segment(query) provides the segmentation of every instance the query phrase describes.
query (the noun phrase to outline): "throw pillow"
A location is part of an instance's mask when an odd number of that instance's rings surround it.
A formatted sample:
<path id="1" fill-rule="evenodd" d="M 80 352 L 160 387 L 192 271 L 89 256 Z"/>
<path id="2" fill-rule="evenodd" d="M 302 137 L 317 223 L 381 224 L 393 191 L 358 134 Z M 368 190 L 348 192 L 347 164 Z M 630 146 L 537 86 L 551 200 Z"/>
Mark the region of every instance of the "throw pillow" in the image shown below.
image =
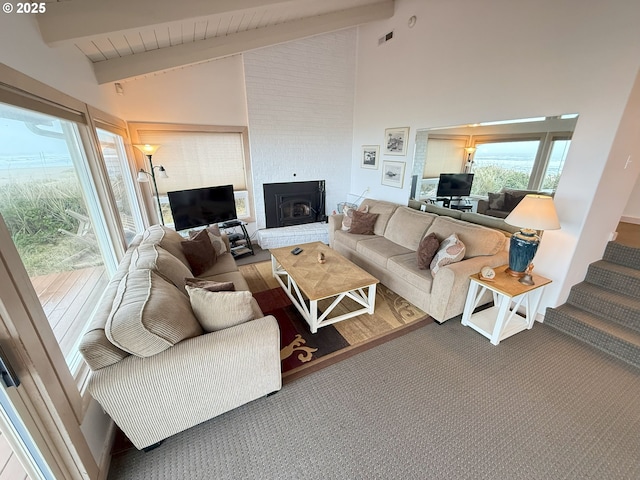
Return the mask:
<path id="1" fill-rule="evenodd" d="M 419 269 L 424 270 L 430 268 L 431 261 L 432 261 L 440 246 L 440 242 L 435 234 L 436 233 L 430 233 L 423 238 L 420 243 L 417 252 L 417 261 Z"/>
<path id="2" fill-rule="evenodd" d="M 216 252 L 217 257 L 218 256 L 228 251 L 227 246 L 225 242 L 222 237 L 222 234 L 219 229 L 218 225 L 212 225 L 202 230 L 191 230 L 189 233 L 189 237 L 192 239 L 198 234 L 203 231 L 207 231 L 210 240 Z"/>
<path id="3" fill-rule="evenodd" d="M 343 208 L 343 212 L 342 230 L 347 231 L 351 228 L 353 213 L 353 211 L 359 211 L 363 212 L 368 213 L 368 205 L 364 205 L 356 209 L 352 207 L 345 205 Z"/>
<path id="4" fill-rule="evenodd" d="M 431 273 L 434 277 L 441 268 L 447 265 L 458 262 L 464 258 L 465 250 L 465 245 L 460 241 L 455 233 L 454 233 L 441 242 L 440 246 L 430 265 Z"/>
<path id="5" fill-rule="evenodd" d="M 233 282 L 218 282 L 210 280 L 205 280 L 194 278 L 185 278 L 185 285 L 196 288 L 201 288 L 205 290 L 213 292 L 228 291 L 235 291 L 235 286 Z"/>
<path id="6" fill-rule="evenodd" d="M 376 221 L 378 217 L 378 214 L 362 212 L 358 210 L 354 210 L 353 213 L 351 228 L 347 231 L 353 234 L 374 235 L 374 228 Z"/>
<path id="7" fill-rule="evenodd" d="M 489 209 L 494 210 L 503 210 L 505 203 L 505 193 L 488 193 Z"/>
<path id="8" fill-rule="evenodd" d="M 193 275 L 198 276 L 214 265 L 216 261 L 216 253 L 206 230 L 201 230 L 192 240 L 185 240 L 181 242 L 183 252 L 191 268 Z"/>
<path id="9" fill-rule="evenodd" d="M 510 212 L 517 206 L 524 197 L 526 195 L 514 195 L 509 193 L 505 193 L 504 210 Z"/>
<path id="10" fill-rule="evenodd" d="M 244 323 L 254 318 L 254 311 L 251 300 L 253 298 L 251 293 L 247 291 L 227 292 L 212 292 L 199 288 L 195 288 L 187 286 L 186 288 L 189 295 L 191 306 L 196 318 L 205 332 L 211 332 L 220 330 Z"/>

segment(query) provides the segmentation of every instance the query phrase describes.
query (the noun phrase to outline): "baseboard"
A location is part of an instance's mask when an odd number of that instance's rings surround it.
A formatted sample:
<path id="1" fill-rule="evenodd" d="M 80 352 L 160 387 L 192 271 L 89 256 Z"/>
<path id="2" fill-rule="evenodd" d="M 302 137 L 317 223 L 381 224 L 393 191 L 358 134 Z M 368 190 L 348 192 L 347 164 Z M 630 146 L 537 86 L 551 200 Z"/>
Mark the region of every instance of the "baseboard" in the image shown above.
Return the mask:
<path id="1" fill-rule="evenodd" d="M 636 217 L 626 216 L 622 216 L 620 219 L 621 222 L 635 224 L 640 225 L 640 218 Z"/>
<path id="2" fill-rule="evenodd" d="M 100 461 L 98 466 L 99 468 L 99 472 L 97 480 L 107 480 L 109 472 L 112 455 L 111 454 L 114 442 L 117 429 L 115 424 L 116 423 L 112 421 L 107 434 L 107 439 L 104 445 Z"/>

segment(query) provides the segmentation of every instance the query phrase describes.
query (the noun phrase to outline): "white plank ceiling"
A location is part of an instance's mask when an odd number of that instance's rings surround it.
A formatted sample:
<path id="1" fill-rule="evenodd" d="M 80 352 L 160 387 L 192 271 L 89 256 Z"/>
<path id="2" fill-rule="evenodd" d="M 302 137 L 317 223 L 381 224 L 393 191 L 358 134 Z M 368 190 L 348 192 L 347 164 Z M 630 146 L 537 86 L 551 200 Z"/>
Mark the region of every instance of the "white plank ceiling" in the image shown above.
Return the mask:
<path id="1" fill-rule="evenodd" d="M 51 45 L 73 44 L 93 63 L 98 84 L 114 82 L 215 59 L 249 50 L 354 26 L 391 17 L 394 10 L 394 0 L 132 0 L 72 0 L 60 2 L 47 0 L 47 12 L 37 17 L 44 41 Z"/>

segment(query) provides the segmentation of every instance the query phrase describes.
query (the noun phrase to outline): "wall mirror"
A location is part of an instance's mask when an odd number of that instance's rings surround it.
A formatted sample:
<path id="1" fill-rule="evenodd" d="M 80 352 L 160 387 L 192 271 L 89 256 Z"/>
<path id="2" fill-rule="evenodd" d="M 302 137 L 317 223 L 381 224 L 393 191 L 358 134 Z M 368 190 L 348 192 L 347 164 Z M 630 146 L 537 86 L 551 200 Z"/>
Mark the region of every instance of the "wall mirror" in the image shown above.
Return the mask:
<path id="1" fill-rule="evenodd" d="M 444 173 L 473 173 L 473 178 L 469 200 L 487 198 L 489 193 L 500 192 L 503 188 L 535 191 L 553 194 L 558 184 L 578 117 L 577 113 L 564 115 L 479 123 L 448 127 L 417 130 L 412 175 L 411 199 L 437 201 L 437 191 L 440 175 Z"/>

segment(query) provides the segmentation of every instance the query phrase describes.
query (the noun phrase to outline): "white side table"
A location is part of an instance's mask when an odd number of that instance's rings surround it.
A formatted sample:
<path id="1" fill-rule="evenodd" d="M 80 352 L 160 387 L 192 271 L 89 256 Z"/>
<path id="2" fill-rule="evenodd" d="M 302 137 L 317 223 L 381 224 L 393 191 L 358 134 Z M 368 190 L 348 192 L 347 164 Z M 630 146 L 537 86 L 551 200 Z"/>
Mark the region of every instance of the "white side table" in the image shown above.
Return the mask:
<path id="1" fill-rule="evenodd" d="M 532 329 L 537 311 L 544 287 L 552 281 L 536 274 L 532 275 L 535 285 L 525 285 L 519 282 L 517 278 L 505 273 L 508 264 L 494 269 L 497 274 L 492 281 L 480 278 L 479 274 L 470 275 L 470 284 L 462 319 L 462 325 L 470 327 L 489 339 L 493 345 L 498 345 L 500 341 L 526 329 Z M 487 290 L 492 291 L 494 306 L 478 312 L 473 313 L 483 295 Z M 525 316 L 518 315 L 517 311 L 521 306 L 525 306 Z"/>

